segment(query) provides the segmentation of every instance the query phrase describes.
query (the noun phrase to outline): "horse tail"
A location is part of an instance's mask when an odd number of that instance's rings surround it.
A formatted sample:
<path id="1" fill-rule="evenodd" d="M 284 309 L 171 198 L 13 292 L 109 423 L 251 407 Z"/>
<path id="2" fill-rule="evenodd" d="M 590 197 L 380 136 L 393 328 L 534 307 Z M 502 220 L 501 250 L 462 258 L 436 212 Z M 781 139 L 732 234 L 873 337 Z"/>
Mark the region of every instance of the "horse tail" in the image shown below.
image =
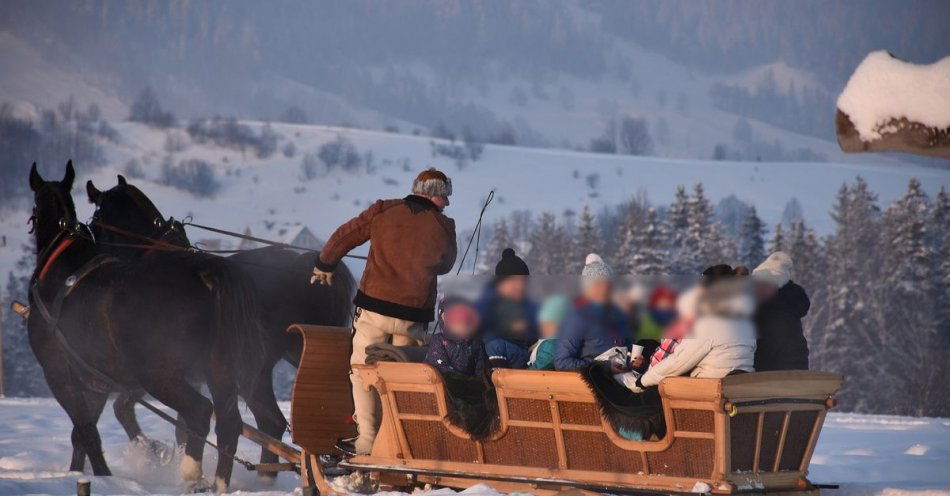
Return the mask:
<path id="1" fill-rule="evenodd" d="M 228 356 L 242 389 L 253 390 L 254 383 L 259 377 L 264 364 L 267 342 L 261 322 L 254 281 L 238 266 L 220 257 L 209 257 L 210 262 L 209 267 L 204 273 L 206 280 L 211 289 L 214 303 L 214 334 L 212 345 L 214 353 Z"/>

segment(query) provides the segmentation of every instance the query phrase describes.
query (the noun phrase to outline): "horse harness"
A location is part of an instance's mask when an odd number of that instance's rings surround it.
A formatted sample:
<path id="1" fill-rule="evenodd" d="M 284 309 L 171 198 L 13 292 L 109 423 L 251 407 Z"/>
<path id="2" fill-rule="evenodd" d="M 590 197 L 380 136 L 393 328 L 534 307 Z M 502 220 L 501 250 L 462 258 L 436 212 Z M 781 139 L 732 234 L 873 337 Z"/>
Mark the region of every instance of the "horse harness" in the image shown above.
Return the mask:
<path id="1" fill-rule="evenodd" d="M 42 251 L 39 258 L 44 257 L 47 252 L 52 251 L 41 269 L 31 280 L 30 293 L 33 297 L 33 304 L 66 354 L 69 362 L 86 372 L 91 381 L 83 381 L 86 386 L 100 393 L 107 394 L 115 391 L 129 393 L 136 392 L 119 383 L 83 359 L 71 346 L 59 326 L 62 306 L 66 298 L 84 278 L 102 266 L 118 261 L 115 257 L 103 254 L 96 255 L 68 277 L 57 291 L 52 303 L 52 308 L 47 306 L 40 293 L 39 284 L 56 260 L 75 240 L 75 236 L 83 236 L 82 231 L 85 226 L 75 222 L 71 229 L 66 229 L 61 220 L 61 230 L 47 248 Z M 139 395 L 131 394 L 135 401 L 165 420 L 212 447 L 221 455 L 228 457 L 249 470 L 256 470 L 256 465 L 234 454 L 229 454 L 207 438 L 196 433 L 187 425 L 146 401 Z M 65 233 L 67 238 L 60 240 Z"/>

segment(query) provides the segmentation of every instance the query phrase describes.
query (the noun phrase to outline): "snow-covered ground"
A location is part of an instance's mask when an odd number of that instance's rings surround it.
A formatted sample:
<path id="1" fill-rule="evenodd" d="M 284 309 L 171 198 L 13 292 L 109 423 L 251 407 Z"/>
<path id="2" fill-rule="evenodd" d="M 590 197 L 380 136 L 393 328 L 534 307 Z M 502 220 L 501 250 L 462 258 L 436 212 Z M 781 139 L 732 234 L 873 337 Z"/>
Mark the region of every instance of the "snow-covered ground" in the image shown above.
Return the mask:
<path id="1" fill-rule="evenodd" d="M 177 472 L 177 458 L 164 466 L 153 464 L 140 452 L 130 447 L 123 432 L 108 407 L 99 424 L 106 456 L 114 477 L 95 477 L 67 471 L 71 451 L 70 438 L 71 423 L 59 407 L 52 399 L 0 399 L 0 495 L 31 494 L 74 495 L 76 481 L 81 478 L 91 479 L 94 494 L 178 494 L 182 491 Z M 841 483 L 841 490 L 824 492 L 829 496 L 872 495 L 894 496 L 908 494 L 924 496 L 950 493 L 950 419 L 918 418 L 845 414 L 830 414 L 823 431 L 810 469 L 810 478 L 817 483 Z M 232 490 L 244 494 L 291 494 L 300 483 L 293 473 L 281 473 L 274 487 L 266 487 L 242 467 L 236 467 Z M 139 417 L 144 430 L 154 438 L 170 443 L 175 438 L 171 426 L 140 408 Z M 255 445 L 242 439 L 238 455 L 255 461 L 258 451 Z M 207 448 L 204 466 L 205 475 L 214 473 L 215 454 Z M 488 487 L 474 487 L 465 494 L 494 494 Z"/>
<path id="2" fill-rule="evenodd" d="M 184 130 L 163 131 L 136 123 L 113 122 L 120 135 L 120 144 L 103 143 L 108 165 L 77 179 L 73 192 L 80 219 L 88 219 L 94 209 L 86 200 L 84 182 L 91 178 L 101 190 L 116 185 L 116 173 L 126 173 L 126 163 L 137 160 L 145 178 L 128 178 L 150 196 L 165 216 L 193 217 L 195 222 L 237 231 L 249 228 L 255 236 L 278 240 L 289 225 L 303 223 L 324 240 L 339 223 L 353 216 L 378 198 L 401 197 L 408 193 L 413 176 L 430 164 L 452 175 L 455 191 L 447 214 L 455 218 L 460 234 L 473 227 L 482 203 L 491 188 L 497 194 L 485 217 L 489 221 L 517 210 L 548 211 L 559 214 L 570 208 L 577 212 L 587 203 L 596 214 L 603 205 L 616 205 L 643 191 L 655 205 L 671 203 L 677 185 L 703 182 L 707 195 L 715 202 L 731 194 L 756 206 L 759 214 L 770 228 L 780 221 L 785 203 L 796 197 L 800 202 L 806 222 L 823 235 L 834 229 L 829 213 L 839 186 L 861 175 L 885 205 L 902 195 L 911 177 L 917 177 L 930 195 L 950 183 L 950 170 L 897 163 L 861 162 L 796 163 L 711 161 L 596 154 L 566 150 L 487 145 L 480 159 L 459 169 L 452 159 L 433 157 L 430 137 L 314 125 L 272 124 L 274 130 L 282 136 L 278 148 L 292 142 L 297 150 L 292 158 L 277 152 L 265 159 L 256 158 L 253 152 L 191 142 Z M 167 154 L 164 143 L 171 132 L 185 147 L 169 155 L 175 164 L 188 159 L 200 159 L 212 164 L 221 187 L 214 198 L 203 198 L 156 182 Z M 321 144 L 345 136 L 361 154 L 372 153 L 372 168 L 350 173 L 336 170 L 313 180 L 302 180 L 301 163 L 304 154 L 316 154 Z M 0 276 L 4 276 L 21 254 L 18 247 L 27 240 L 29 208 L 25 201 L 20 209 L 0 211 L 0 235 L 6 236 L 8 247 L 0 249 Z M 64 164 L 41 164 L 51 180 L 62 177 Z M 219 237 L 210 233 L 189 229 L 192 242 Z M 23 164 L 23 181 L 27 181 L 29 164 Z M 245 122 L 257 132 L 262 123 Z"/>

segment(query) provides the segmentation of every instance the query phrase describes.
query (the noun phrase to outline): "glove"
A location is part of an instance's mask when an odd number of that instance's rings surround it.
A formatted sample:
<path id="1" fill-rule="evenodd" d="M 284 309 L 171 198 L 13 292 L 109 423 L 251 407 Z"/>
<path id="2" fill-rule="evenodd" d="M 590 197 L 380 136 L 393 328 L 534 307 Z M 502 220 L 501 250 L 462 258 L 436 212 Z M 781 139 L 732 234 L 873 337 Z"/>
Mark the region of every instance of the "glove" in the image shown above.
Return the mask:
<path id="1" fill-rule="evenodd" d="M 643 392 L 643 389 L 639 382 L 640 375 L 636 372 L 633 371 L 624 373 L 613 375 L 615 380 L 626 387 L 634 393 L 639 393 Z"/>
<path id="2" fill-rule="evenodd" d="M 322 271 L 315 267 L 310 278 L 310 284 L 318 283 L 322 285 L 332 285 L 333 276 L 333 272 L 326 272 Z"/>

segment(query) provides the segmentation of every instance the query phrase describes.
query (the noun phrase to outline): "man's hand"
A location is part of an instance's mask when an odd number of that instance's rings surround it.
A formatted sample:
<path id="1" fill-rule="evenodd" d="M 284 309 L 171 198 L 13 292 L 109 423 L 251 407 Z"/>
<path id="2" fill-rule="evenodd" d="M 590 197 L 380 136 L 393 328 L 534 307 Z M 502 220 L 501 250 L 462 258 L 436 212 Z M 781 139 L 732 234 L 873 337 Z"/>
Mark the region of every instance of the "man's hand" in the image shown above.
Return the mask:
<path id="1" fill-rule="evenodd" d="M 631 365 L 633 369 L 638 369 L 643 365 L 644 361 L 644 357 L 641 355 L 636 357 L 632 360 Z"/>
<path id="2" fill-rule="evenodd" d="M 310 284 L 318 283 L 322 285 L 332 285 L 333 276 L 333 272 L 326 272 L 322 271 L 315 267 L 310 278 Z"/>

